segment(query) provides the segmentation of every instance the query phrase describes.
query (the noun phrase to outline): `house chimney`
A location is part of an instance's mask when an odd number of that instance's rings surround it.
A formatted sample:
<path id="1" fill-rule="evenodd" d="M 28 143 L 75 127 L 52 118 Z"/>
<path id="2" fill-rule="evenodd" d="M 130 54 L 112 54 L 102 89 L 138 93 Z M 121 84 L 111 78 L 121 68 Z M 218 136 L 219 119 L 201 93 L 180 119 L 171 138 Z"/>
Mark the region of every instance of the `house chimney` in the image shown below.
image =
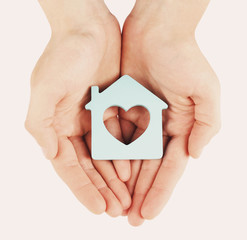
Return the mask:
<path id="1" fill-rule="evenodd" d="M 93 100 L 99 93 L 99 87 L 97 86 L 92 86 L 91 89 L 91 99 Z"/>

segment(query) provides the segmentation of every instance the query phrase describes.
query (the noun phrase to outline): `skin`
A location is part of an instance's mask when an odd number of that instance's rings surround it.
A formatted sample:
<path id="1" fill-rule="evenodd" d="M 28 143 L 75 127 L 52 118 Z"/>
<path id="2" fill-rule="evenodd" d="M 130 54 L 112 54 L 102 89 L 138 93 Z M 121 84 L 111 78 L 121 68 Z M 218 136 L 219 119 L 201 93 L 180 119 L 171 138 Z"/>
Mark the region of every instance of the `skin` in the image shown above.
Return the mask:
<path id="1" fill-rule="evenodd" d="M 198 158 L 203 148 L 218 131 L 220 127 L 220 103 L 219 99 L 220 93 L 220 87 L 217 77 L 197 45 L 194 35 L 196 26 L 202 15 L 209 1 L 192 0 L 188 1 L 151 1 L 141 0 L 136 2 L 136 5 L 124 24 L 121 73 L 130 75 L 162 99 L 169 104 L 169 108 L 163 112 L 163 118 L 164 158 L 157 160 L 132 161 L 131 165 L 132 173 L 127 185 L 132 197 L 132 204 L 129 210 L 125 212 L 131 225 L 137 226 L 143 223 L 145 219 L 152 219 L 159 214 L 169 199 L 177 182 L 185 169 L 189 156 Z M 134 138 L 142 133 L 146 123 L 145 116 L 141 121 L 135 122 L 140 118 L 141 110 L 135 110 L 130 113 L 120 112 L 121 126 L 126 129 L 125 125 L 135 125 L 137 132 L 125 132 L 124 137 L 128 138 L 134 134 Z"/>
<path id="2" fill-rule="evenodd" d="M 115 217 L 121 215 L 122 211 L 130 206 L 131 198 L 124 181 L 128 180 L 130 173 L 130 161 L 93 161 L 90 156 L 91 128 L 91 115 L 90 111 L 85 110 L 84 106 L 90 101 L 90 86 L 95 85 L 99 86 L 102 91 L 120 77 L 121 35 L 118 22 L 110 13 L 103 2 L 85 1 L 62 1 L 44 1 L 39 2 L 46 13 L 52 29 L 52 36 L 45 50 L 34 69 L 31 79 L 31 96 L 29 109 L 25 125 L 27 129 L 35 138 L 52 164 L 58 174 L 64 181 L 79 200 L 93 213 L 99 214 L 105 211 L 111 216 Z M 115 137 L 121 140 L 122 136 L 119 122 L 117 118 L 118 108 L 113 108 L 105 114 L 104 119 L 105 125 L 112 129 Z M 76 19 L 77 14 L 82 17 Z"/>
<path id="3" fill-rule="evenodd" d="M 82 204 L 95 214 L 99 214 L 105 211 L 111 216 L 128 215 L 129 223 L 134 226 L 141 225 L 145 219 L 151 219 L 157 216 L 168 201 L 178 181 L 185 169 L 189 156 L 198 158 L 203 148 L 218 131 L 220 127 L 220 87 L 217 77 L 197 45 L 194 35 L 196 27 L 209 2 L 208 0 L 155 0 L 137 0 L 134 8 L 124 24 L 121 46 L 121 35 L 118 22 L 110 13 L 102 0 L 39 0 L 51 26 L 52 36 L 45 50 L 34 69 L 31 80 L 31 96 L 29 109 L 25 125 L 28 131 L 33 135 L 58 174 L 69 187 Z M 86 111 L 83 106 L 90 101 L 90 86 L 98 85 L 102 91 L 124 74 L 128 74 L 169 104 L 169 108 L 163 112 L 163 125 L 164 155 L 162 159 L 111 161 L 95 161 L 90 158 L 91 126 L 90 111 Z M 147 128 L 150 118 L 148 111 L 141 107 L 136 107 L 126 112 L 114 107 L 107 110 L 104 115 L 104 122 L 107 128 L 118 140 L 128 143 L 138 138 Z"/>

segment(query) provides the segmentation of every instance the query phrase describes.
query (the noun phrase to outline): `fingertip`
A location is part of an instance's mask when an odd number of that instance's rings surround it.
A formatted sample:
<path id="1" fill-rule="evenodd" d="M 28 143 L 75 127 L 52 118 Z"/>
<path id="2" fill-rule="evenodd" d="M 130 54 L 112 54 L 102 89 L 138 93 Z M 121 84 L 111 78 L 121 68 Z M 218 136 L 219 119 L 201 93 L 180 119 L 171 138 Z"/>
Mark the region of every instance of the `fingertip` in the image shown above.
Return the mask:
<path id="1" fill-rule="evenodd" d="M 151 220 L 158 216 L 159 215 L 166 204 L 169 198 L 162 196 L 160 197 L 155 194 L 154 194 L 150 193 L 152 194 L 147 195 L 146 199 L 145 199 L 140 211 L 143 218 L 147 220 Z"/>
<path id="2" fill-rule="evenodd" d="M 138 214 L 135 212 L 131 210 L 130 209 L 128 216 L 128 220 L 129 224 L 135 227 L 139 226 L 143 224 L 145 220 Z"/>
<path id="3" fill-rule="evenodd" d="M 89 189 L 87 189 L 88 196 L 87 194 L 87 196 L 83 193 L 74 193 L 78 200 L 92 213 L 96 215 L 100 215 L 106 211 L 106 204 L 105 200 L 102 196 L 96 189 L 92 188 L 91 190 Z"/>
<path id="4" fill-rule="evenodd" d="M 88 197 L 85 197 L 83 198 L 79 196 L 77 196 L 80 202 L 84 205 L 94 214 L 99 215 L 105 212 L 107 207 L 106 202 L 102 195 L 93 187 L 92 191 L 91 189 L 91 192 L 89 188 L 87 192 L 88 193 Z"/>
<path id="5" fill-rule="evenodd" d="M 131 208 L 129 209 L 128 216 L 128 222 L 133 226 L 139 226 L 144 222 L 144 218 L 142 216 L 140 211 L 143 200 L 144 195 L 140 195 L 135 193 L 133 198 L 133 202 Z"/>
<path id="6" fill-rule="evenodd" d="M 105 210 L 108 215 L 112 217 L 116 217 L 121 215 L 123 211 L 122 205 L 113 193 L 109 188 L 102 188 L 100 191 L 101 194 L 105 200 L 106 204 L 106 210 Z"/>
<path id="7" fill-rule="evenodd" d="M 189 154 L 192 158 L 196 159 L 200 158 L 201 155 L 203 150 L 201 147 L 201 149 L 197 149 L 193 148 L 190 144 L 189 146 Z"/>
<path id="8" fill-rule="evenodd" d="M 114 161 L 114 165 L 119 178 L 122 182 L 126 182 L 130 179 L 131 173 L 130 162 L 127 160 L 116 160 L 118 161 Z"/>
<path id="9" fill-rule="evenodd" d="M 144 219 L 143 222 L 136 222 L 128 219 L 129 224 L 134 227 L 138 227 L 140 226 L 144 223 Z"/>
<path id="10" fill-rule="evenodd" d="M 160 211 L 156 211 L 152 210 L 153 209 L 149 207 L 151 206 L 143 205 L 143 206 L 141 210 L 141 214 L 144 219 L 148 220 L 152 220 L 159 215 Z"/>
<path id="11" fill-rule="evenodd" d="M 58 154 L 59 145 L 58 141 L 59 141 L 55 132 L 53 129 L 46 129 L 48 130 L 44 131 L 44 135 L 42 141 L 40 138 L 40 143 L 42 150 L 42 151 L 44 155 L 47 159 L 52 160 L 56 158 Z"/>
<path id="12" fill-rule="evenodd" d="M 118 173 L 118 175 L 121 181 L 123 182 L 127 182 L 130 178 L 130 171 L 126 170 L 122 171 L 120 172 L 122 173 Z"/>
<path id="13" fill-rule="evenodd" d="M 91 209 L 91 213 L 92 212 L 97 215 L 99 215 L 103 214 L 106 210 L 106 205 L 105 201 L 101 201 L 100 204 L 99 202 L 97 208 Z"/>
<path id="14" fill-rule="evenodd" d="M 46 159 L 47 158 L 49 160 L 55 159 L 57 155 L 57 150 L 50 150 L 46 148 L 42 148 L 42 151 Z"/>
<path id="15" fill-rule="evenodd" d="M 120 206 L 120 202 L 119 204 L 113 204 L 109 207 L 107 207 L 106 212 L 108 215 L 114 218 L 118 217 L 118 216 L 122 215 L 123 211 L 123 209 L 121 205 Z"/>
<path id="16" fill-rule="evenodd" d="M 128 194 L 122 201 L 122 206 L 124 210 L 124 211 L 129 209 L 130 205 L 131 207 L 132 200 L 130 195 Z"/>
<path id="17" fill-rule="evenodd" d="M 151 212 L 150 211 L 149 209 L 145 208 L 144 207 L 141 211 L 141 214 L 143 218 L 147 220 L 151 220 L 155 218 L 157 216 Z"/>

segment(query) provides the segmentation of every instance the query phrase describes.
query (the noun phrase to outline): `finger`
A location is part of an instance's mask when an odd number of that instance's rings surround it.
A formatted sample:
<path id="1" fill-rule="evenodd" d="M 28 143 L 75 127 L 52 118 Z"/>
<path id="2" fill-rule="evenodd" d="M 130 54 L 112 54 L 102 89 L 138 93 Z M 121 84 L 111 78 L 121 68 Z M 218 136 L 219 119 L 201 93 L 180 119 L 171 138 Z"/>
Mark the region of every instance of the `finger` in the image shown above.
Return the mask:
<path id="1" fill-rule="evenodd" d="M 105 180 L 105 181 L 108 186 L 113 192 L 120 202 L 123 208 L 124 209 L 130 208 L 129 207 L 131 203 L 131 197 L 126 186 L 118 177 L 114 167 L 111 161 L 107 160 L 93 160 L 93 165 Z M 85 137 L 89 150 L 90 152 L 91 150 L 91 134 L 87 134 Z"/>
<path id="2" fill-rule="evenodd" d="M 128 189 L 131 196 L 133 194 L 137 179 L 141 168 L 142 162 L 142 160 L 131 160 L 131 175 L 130 179 L 126 182 L 126 185 Z M 131 141 L 133 142 L 134 141 L 143 134 L 145 130 L 140 128 L 137 128 L 133 136 Z"/>
<path id="3" fill-rule="evenodd" d="M 125 119 L 119 118 L 123 138 L 125 143 L 132 143 L 130 142 L 138 137 L 136 135 L 134 138 L 134 136 L 136 129 L 136 125 L 130 121 Z M 140 168 L 141 168 L 142 161 L 140 160 L 132 160 L 130 161 L 131 171 L 131 175 L 130 179 L 126 182 L 126 185 L 128 189 L 130 196 L 132 196 L 136 182 Z M 129 209 L 125 209 L 122 214 L 122 216 L 127 216 L 129 211 Z"/>
<path id="4" fill-rule="evenodd" d="M 141 168 L 142 161 L 140 160 L 132 160 L 130 161 L 131 165 L 131 176 L 129 180 L 125 183 L 127 188 L 130 195 L 131 197 L 133 194 L 134 190 L 138 176 L 139 172 Z M 129 209 L 125 209 L 122 214 L 122 216 L 127 216 L 129 211 Z"/>
<path id="5" fill-rule="evenodd" d="M 119 109 L 119 116 L 120 120 L 121 128 L 124 133 L 123 135 L 125 140 L 129 143 L 133 142 L 134 141 L 142 135 L 145 131 L 149 123 L 150 119 L 149 113 L 147 109 L 141 106 L 137 106 L 132 108 L 128 111 L 127 112 L 122 109 Z M 130 194 L 132 194 L 140 168 L 141 164 L 140 160 L 132 160 L 131 163 L 131 176 L 129 180 L 126 184 L 129 190 Z"/>
<path id="6" fill-rule="evenodd" d="M 188 150 L 189 148 L 189 153 L 192 157 L 197 158 L 199 157 L 205 145 L 207 145 L 213 136 L 219 131 L 220 127 L 220 92 L 219 87 L 216 83 L 208 89 L 204 89 L 203 92 L 198 95 L 192 96 L 192 100 L 194 101 L 195 105 L 195 122 L 192 129 L 189 139 Z"/>
<path id="7" fill-rule="evenodd" d="M 70 140 L 65 137 L 59 139 L 59 149 L 57 157 L 51 160 L 54 168 L 58 174 L 68 186 L 80 202 L 92 212 L 96 214 L 100 214 L 104 212 L 106 208 L 106 203 L 104 199 L 100 193 L 90 180 L 79 164 L 74 148 Z"/>
<path id="8" fill-rule="evenodd" d="M 187 136 L 182 136 L 180 137 L 176 137 L 172 138 L 168 144 L 165 155 L 159 169 L 154 181 L 149 191 L 148 192 L 141 208 L 141 215 L 146 219 L 151 219 L 158 215 L 168 201 L 171 195 L 176 184 L 184 171 L 187 164 L 188 159 L 187 146 Z"/>
<path id="9" fill-rule="evenodd" d="M 131 109 L 127 112 L 123 111 L 125 110 L 120 109 L 119 114 L 120 123 L 124 140 L 128 144 L 134 141 L 143 134 L 147 127 L 149 123 L 150 119 L 149 112 L 144 108 L 139 106 Z M 131 175 L 130 179 L 126 182 L 126 187 L 127 185 L 130 195 L 132 196 L 134 191 L 139 172 L 141 168 L 142 162 L 141 160 L 131 160 Z M 122 215 L 124 216 L 128 215 L 129 211 L 130 210 L 125 210 Z"/>
<path id="10" fill-rule="evenodd" d="M 131 203 L 131 197 L 127 188 L 125 184 L 119 179 L 114 167 L 111 161 L 107 160 L 92 160 L 92 162 L 94 166 L 103 178 L 105 181 L 107 185 L 113 192 L 120 202 L 123 208 L 124 209 L 128 209 Z M 91 142 L 91 134 L 87 134 L 86 139 L 86 141 L 89 147 L 89 150 L 91 150 L 90 144 Z"/>
<path id="11" fill-rule="evenodd" d="M 131 160 L 131 176 L 130 178 L 126 183 L 127 188 L 131 196 L 133 196 L 133 194 L 135 187 L 138 176 L 141 168 L 142 162 L 142 160 Z"/>
<path id="12" fill-rule="evenodd" d="M 126 186 L 118 177 L 115 170 L 113 165 L 111 161 L 105 160 L 104 161 L 94 160 L 93 163 L 95 167 L 104 179 L 107 185 L 112 191 L 118 199 L 120 202 L 124 210 L 129 208 L 131 204 L 131 197 L 128 190 Z"/>
<path id="13" fill-rule="evenodd" d="M 119 118 L 120 125 L 122 133 L 122 136 L 125 144 L 127 144 L 131 143 L 131 139 L 133 138 L 133 135 L 136 129 L 136 125 L 133 123 L 127 120 Z"/>
<path id="14" fill-rule="evenodd" d="M 126 182 L 130 177 L 131 172 L 130 167 L 130 161 L 128 160 L 112 160 L 113 163 L 116 171 L 118 175 L 119 179 L 120 179 L 124 182 Z"/>
<path id="15" fill-rule="evenodd" d="M 106 213 L 111 216 L 114 217 L 121 215 L 123 209 L 120 203 L 116 197 L 108 187 L 101 175 L 99 174 L 92 163 L 92 161 L 86 145 L 82 139 L 81 137 L 71 137 L 70 139 L 76 151 L 79 162 L 81 166 L 91 181 L 102 195 L 105 200 L 106 204 Z"/>
<path id="16" fill-rule="evenodd" d="M 128 122 L 129 122 L 127 127 L 131 127 L 132 129 L 134 128 L 134 125 L 139 128 L 144 130 L 147 128 L 150 121 L 150 116 L 149 111 L 145 108 L 141 106 L 137 106 L 132 108 L 128 111 L 127 112 L 120 108 L 119 111 L 119 116 L 122 122 L 124 120 Z M 130 133 L 132 132 L 133 134 L 133 130 L 132 131 L 130 131 Z M 123 125 L 122 128 L 124 127 Z M 130 135 L 129 133 L 128 135 Z M 133 139 L 132 140 L 133 142 Z"/>
<path id="17" fill-rule="evenodd" d="M 117 173 L 119 177 L 123 182 L 127 181 L 130 177 L 130 161 L 128 160 L 113 160 L 113 163 Z M 122 133 L 121 127 L 119 121 L 117 117 L 113 117 L 108 119 L 104 122 L 106 127 L 111 134 L 118 140 L 123 142 Z"/>
<path id="18" fill-rule="evenodd" d="M 142 224 L 144 221 L 144 219 L 141 214 L 141 207 L 146 195 L 151 187 L 158 171 L 161 163 L 163 161 L 160 159 L 155 159 L 153 160 L 144 160 L 141 167 L 140 173 L 139 173 L 135 188 L 131 207 L 128 214 L 128 220 L 130 224 L 134 226 L 138 226 Z M 163 144 L 164 150 L 169 139 L 167 137 L 163 137 Z"/>
<path id="19" fill-rule="evenodd" d="M 144 219 L 141 214 L 141 207 L 146 195 L 152 184 L 154 180 L 160 165 L 161 161 L 161 159 L 159 160 L 144 160 L 142 164 L 141 168 L 136 184 L 134 191 L 132 203 L 131 207 L 128 214 L 128 220 L 130 224 L 134 226 L 138 226 L 142 224 L 144 221 Z"/>
<path id="20" fill-rule="evenodd" d="M 52 87 L 44 86 L 39 86 L 32 89 L 31 97 L 30 102 L 29 108 L 25 124 L 26 129 L 32 134 L 42 148 L 44 153 L 48 159 L 52 159 L 56 156 L 58 149 L 58 141 L 56 133 L 52 125 L 53 123 L 53 118 L 56 104 L 63 98 L 62 93 L 59 93 L 59 89 L 55 91 Z"/>
<path id="21" fill-rule="evenodd" d="M 130 161 L 131 165 L 131 176 L 129 180 L 126 183 L 127 188 L 129 192 L 130 196 L 133 196 L 133 194 L 135 187 L 136 183 L 142 163 L 142 160 L 132 160 Z M 138 138 L 142 133 L 142 131 L 137 129 L 136 130 L 132 138 L 132 140 L 134 140 Z M 129 212 L 129 209 L 122 213 L 123 216 L 127 216 Z"/>

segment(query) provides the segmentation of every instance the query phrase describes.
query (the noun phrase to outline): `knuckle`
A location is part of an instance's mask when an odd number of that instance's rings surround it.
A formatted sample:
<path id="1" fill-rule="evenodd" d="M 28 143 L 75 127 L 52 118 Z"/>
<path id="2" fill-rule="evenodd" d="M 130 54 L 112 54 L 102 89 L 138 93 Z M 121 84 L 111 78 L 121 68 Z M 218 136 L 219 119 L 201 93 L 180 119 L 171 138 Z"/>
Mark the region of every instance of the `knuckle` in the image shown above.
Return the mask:
<path id="1" fill-rule="evenodd" d="M 177 162 L 170 159 L 165 159 L 162 165 L 161 166 L 162 168 L 168 171 L 177 171 L 175 170 L 179 169 L 178 163 Z"/>
<path id="2" fill-rule="evenodd" d="M 60 158 L 59 161 L 52 161 L 54 167 L 57 173 L 63 178 L 63 176 L 70 175 L 70 174 L 72 175 L 78 168 L 78 163 L 76 159 L 74 158 L 69 159 L 69 161 L 67 157 L 63 157 L 65 158 Z"/>
<path id="3" fill-rule="evenodd" d="M 88 190 L 89 189 L 93 187 L 93 186 L 91 182 L 87 182 L 83 183 L 77 183 L 79 184 L 71 187 L 72 191 L 76 193 L 77 194 L 83 193 L 84 195 Z"/>
<path id="4" fill-rule="evenodd" d="M 159 159 L 154 159 L 156 160 L 145 160 L 145 161 L 142 165 L 142 170 L 148 171 L 150 170 L 154 170 L 158 169 L 161 163 L 161 159 L 157 160 Z"/>
<path id="5" fill-rule="evenodd" d="M 173 190 L 170 188 L 167 187 L 169 186 L 158 185 L 154 185 L 153 187 L 152 185 L 152 190 L 158 193 L 162 193 L 161 192 L 166 195 L 169 196 L 171 196 Z"/>
<path id="6" fill-rule="evenodd" d="M 94 169 L 94 166 L 93 166 L 91 158 L 88 156 L 86 157 L 80 157 L 78 160 L 80 165 L 85 171 Z"/>
<path id="7" fill-rule="evenodd" d="M 174 160 L 173 160 L 169 159 L 165 159 L 163 163 L 161 164 L 161 168 L 163 168 L 164 172 L 165 172 L 172 175 L 175 179 L 179 179 L 182 175 L 185 167 L 186 165 L 186 161 L 179 161 L 175 160 L 181 158 L 181 156 L 174 156 Z"/>
<path id="8" fill-rule="evenodd" d="M 63 168 L 67 170 L 66 171 L 74 172 L 77 167 L 78 169 L 78 162 L 76 158 L 71 158 L 65 157 L 65 159 L 63 161 Z"/>
<path id="9" fill-rule="evenodd" d="M 119 180 L 116 176 L 109 178 L 107 182 L 107 183 L 109 186 L 113 186 L 117 184 L 118 184 Z"/>
<path id="10" fill-rule="evenodd" d="M 101 194 L 104 193 L 106 194 L 110 192 L 110 190 L 106 184 L 104 183 L 106 182 L 102 182 L 99 184 L 95 185 L 99 192 L 101 192 Z"/>

